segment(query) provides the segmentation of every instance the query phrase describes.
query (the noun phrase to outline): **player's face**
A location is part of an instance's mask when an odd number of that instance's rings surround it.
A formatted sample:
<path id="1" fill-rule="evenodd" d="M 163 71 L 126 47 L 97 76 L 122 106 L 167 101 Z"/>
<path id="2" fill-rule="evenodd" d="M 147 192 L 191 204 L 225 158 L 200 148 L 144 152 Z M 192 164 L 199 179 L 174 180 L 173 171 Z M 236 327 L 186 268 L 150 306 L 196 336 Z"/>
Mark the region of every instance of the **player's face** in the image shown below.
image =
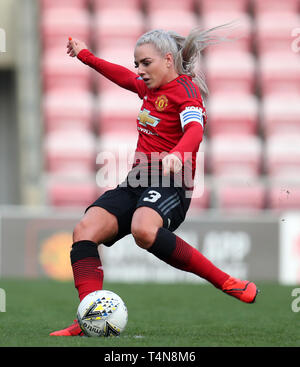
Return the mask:
<path id="1" fill-rule="evenodd" d="M 163 58 L 161 55 L 156 49 L 154 45 L 150 44 L 144 44 L 135 48 L 135 66 L 138 70 L 138 73 L 146 83 L 147 87 L 151 89 L 158 88 L 163 85 L 174 79 L 178 75 L 175 75 L 173 59 L 171 54 L 166 54 Z"/>

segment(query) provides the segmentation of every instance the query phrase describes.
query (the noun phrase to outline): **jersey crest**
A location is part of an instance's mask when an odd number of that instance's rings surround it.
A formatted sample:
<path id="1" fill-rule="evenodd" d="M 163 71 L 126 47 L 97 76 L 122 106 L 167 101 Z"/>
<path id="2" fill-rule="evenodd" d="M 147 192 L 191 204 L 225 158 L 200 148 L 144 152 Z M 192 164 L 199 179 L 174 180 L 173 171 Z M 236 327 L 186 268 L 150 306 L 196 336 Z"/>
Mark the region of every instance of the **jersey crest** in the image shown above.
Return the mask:
<path id="1" fill-rule="evenodd" d="M 155 106 L 156 110 L 160 112 L 164 110 L 165 110 L 165 109 L 168 105 L 168 100 L 166 96 L 164 95 L 162 95 L 158 97 L 157 98 L 155 102 Z"/>

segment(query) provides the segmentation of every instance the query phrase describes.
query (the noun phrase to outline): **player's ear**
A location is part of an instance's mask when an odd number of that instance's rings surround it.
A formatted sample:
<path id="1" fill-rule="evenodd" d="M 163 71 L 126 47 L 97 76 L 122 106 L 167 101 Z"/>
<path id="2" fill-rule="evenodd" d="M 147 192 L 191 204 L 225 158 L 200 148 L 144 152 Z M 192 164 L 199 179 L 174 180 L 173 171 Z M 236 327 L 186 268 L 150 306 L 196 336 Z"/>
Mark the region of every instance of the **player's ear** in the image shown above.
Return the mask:
<path id="1" fill-rule="evenodd" d="M 166 65 L 169 69 L 173 64 L 174 62 L 172 53 L 167 53 L 165 56 Z"/>

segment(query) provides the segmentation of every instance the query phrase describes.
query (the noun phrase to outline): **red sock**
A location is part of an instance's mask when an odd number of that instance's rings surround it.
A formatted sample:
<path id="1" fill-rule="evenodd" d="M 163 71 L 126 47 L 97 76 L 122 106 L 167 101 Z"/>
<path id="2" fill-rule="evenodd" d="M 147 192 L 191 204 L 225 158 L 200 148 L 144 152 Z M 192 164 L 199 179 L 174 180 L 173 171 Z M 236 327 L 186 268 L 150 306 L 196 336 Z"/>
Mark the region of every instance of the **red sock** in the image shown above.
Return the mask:
<path id="1" fill-rule="evenodd" d="M 218 268 L 202 254 L 179 237 L 164 228 L 159 228 L 156 239 L 149 251 L 162 260 L 175 267 L 181 270 L 191 272 L 208 281 L 216 287 L 221 289 L 223 284 L 230 276 Z"/>
<path id="2" fill-rule="evenodd" d="M 97 290 L 101 290 L 103 285 L 103 271 L 102 266 L 98 252 L 98 245 L 90 241 L 79 241 L 73 244 L 71 252 L 71 259 L 74 281 L 75 287 L 77 288 L 80 301 L 87 295 L 92 292 Z"/>
<path id="3" fill-rule="evenodd" d="M 230 276 L 218 268 L 209 260 L 196 249 L 192 247 L 181 239 L 182 238 L 177 237 L 177 244 L 176 249 L 181 248 L 181 252 L 189 246 L 192 250 L 191 251 L 191 255 L 189 260 L 186 264 L 184 270 L 191 272 L 205 279 L 211 283 L 216 287 L 221 289 L 223 284 Z M 172 256 L 173 260 L 177 255 L 177 250 Z"/>

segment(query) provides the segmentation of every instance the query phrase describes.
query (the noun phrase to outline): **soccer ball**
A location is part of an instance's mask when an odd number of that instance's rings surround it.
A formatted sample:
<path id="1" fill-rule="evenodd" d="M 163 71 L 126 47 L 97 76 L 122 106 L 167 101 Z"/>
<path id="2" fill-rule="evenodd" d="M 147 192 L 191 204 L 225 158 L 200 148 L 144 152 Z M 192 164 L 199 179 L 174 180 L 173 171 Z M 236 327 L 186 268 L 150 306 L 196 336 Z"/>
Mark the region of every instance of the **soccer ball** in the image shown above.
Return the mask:
<path id="1" fill-rule="evenodd" d="M 119 336 L 122 331 L 124 330 L 128 320 L 128 311 L 122 299 L 116 294 L 107 290 L 98 290 L 100 291 L 95 291 L 87 295 L 79 304 L 77 312 L 77 318 L 80 326 L 85 335 L 90 336 L 104 337 L 113 336 Z"/>

